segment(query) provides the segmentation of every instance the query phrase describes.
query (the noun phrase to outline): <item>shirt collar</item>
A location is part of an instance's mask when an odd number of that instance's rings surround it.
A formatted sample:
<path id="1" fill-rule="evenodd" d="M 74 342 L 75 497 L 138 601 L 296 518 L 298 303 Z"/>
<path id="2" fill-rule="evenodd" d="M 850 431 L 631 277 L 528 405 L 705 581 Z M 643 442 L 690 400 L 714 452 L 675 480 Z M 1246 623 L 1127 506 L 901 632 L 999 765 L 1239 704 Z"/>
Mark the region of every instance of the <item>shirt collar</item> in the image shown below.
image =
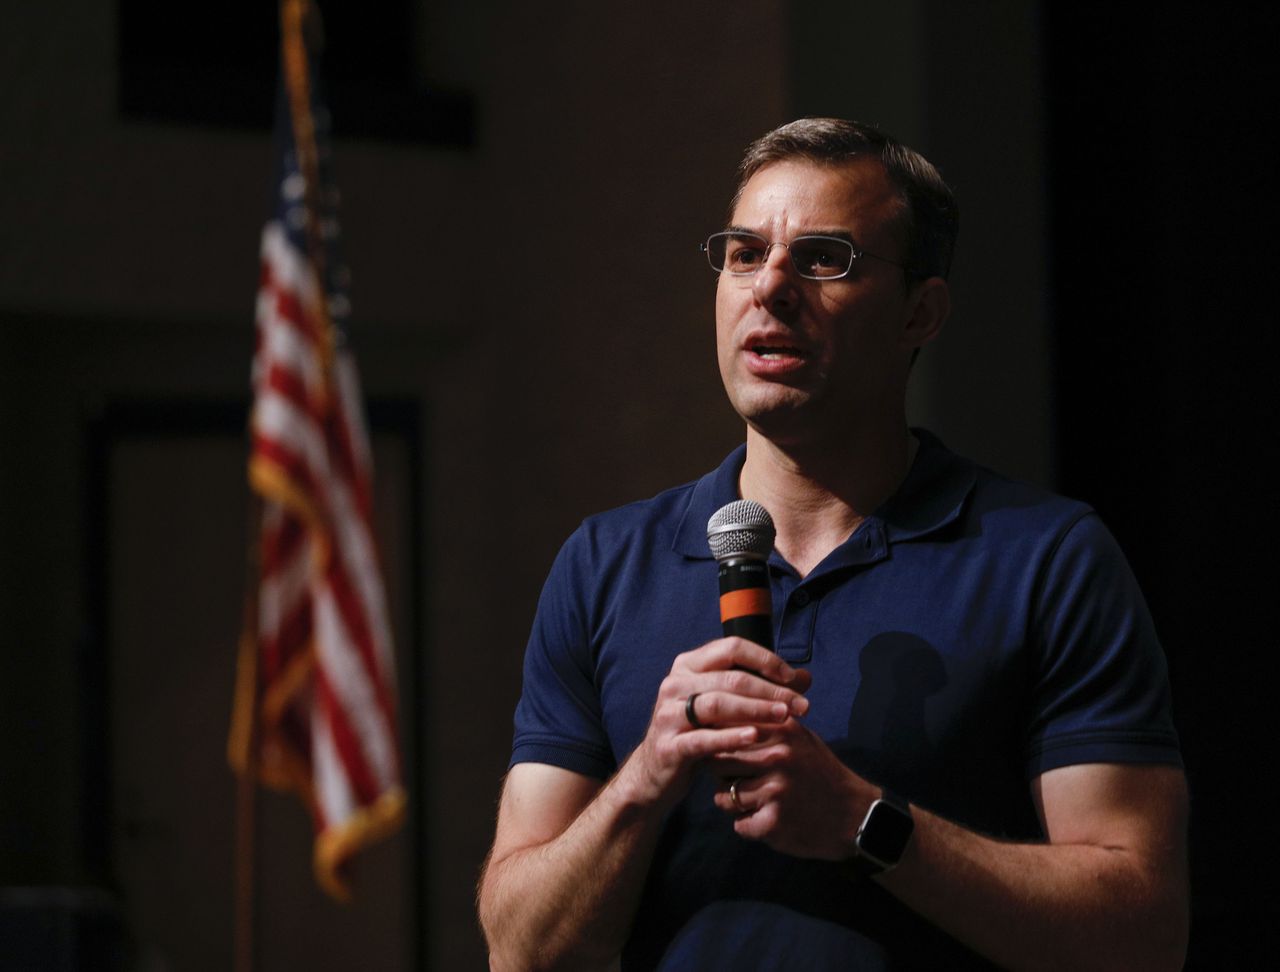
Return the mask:
<path id="1" fill-rule="evenodd" d="M 868 535 L 878 538 L 874 546 L 914 540 L 939 530 L 959 517 L 977 478 L 976 468 L 972 462 L 953 453 L 934 435 L 923 429 L 912 429 L 920 444 L 915 461 L 899 488 L 842 546 L 832 553 L 830 560 L 857 540 L 859 548 L 866 546 Z M 747 450 L 744 443 L 730 453 L 719 467 L 701 478 L 694 485 L 673 542 L 673 550 L 681 555 L 697 559 L 712 559 L 706 540 L 706 525 L 711 516 L 724 505 L 739 499 L 738 483 Z M 859 561 L 867 555 L 860 552 Z"/>
<path id="2" fill-rule="evenodd" d="M 920 443 L 916 459 L 906 478 L 895 493 L 871 517 L 883 523 L 888 542 L 893 543 L 917 539 L 938 530 L 956 520 L 960 515 L 977 479 L 977 470 L 972 462 L 951 452 L 939 439 L 927 430 L 917 428 L 912 430 Z"/>
<path id="3" fill-rule="evenodd" d="M 738 488 L 739 478 L 746 456 L 746 443 L 733 450 L 717 469 L 707 474 L 695 483 L 685 511 L 675 535 L 673 550 L 681 555 L 697 559 L 712 559 L 706 536 L 707 524 L 713 514 L 723 506 L 740 498 Z"/>

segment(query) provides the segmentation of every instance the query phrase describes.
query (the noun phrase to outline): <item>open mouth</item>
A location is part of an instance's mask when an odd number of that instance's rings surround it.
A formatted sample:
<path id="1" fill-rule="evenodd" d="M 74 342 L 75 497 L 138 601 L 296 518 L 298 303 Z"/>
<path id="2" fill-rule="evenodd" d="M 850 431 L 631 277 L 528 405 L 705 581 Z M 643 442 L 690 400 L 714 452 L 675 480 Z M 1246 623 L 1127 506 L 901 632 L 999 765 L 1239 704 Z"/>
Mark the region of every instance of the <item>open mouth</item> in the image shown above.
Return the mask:
<path id="1" fill-rule="evenodd" d="M 785 357 L 800 357 L 802 352 L 796 347 L 781 345 L 753 345 L 748 349 L 754 354 L 765 359 L 775 359 Z"/>

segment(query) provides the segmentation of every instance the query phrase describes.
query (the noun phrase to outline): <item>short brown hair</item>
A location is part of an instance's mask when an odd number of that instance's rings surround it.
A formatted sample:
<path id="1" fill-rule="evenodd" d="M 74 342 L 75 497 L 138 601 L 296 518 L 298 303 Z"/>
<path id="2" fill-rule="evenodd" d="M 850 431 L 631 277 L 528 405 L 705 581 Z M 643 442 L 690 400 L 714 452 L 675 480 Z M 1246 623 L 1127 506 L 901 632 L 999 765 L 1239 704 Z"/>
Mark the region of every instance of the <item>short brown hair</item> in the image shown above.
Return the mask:
<path id="1" fill-rule="evenodd" d="M 735 210 L 746 183 L 762 168 L 783 160 L 800 159 L 824 165 L 838 165 L 866 155 L 877 158 L 902 197 L 907 241 L 906 273 L 913 278 L 946 277 L 949 272 L 959 224 L 958 207 L 953 194 L 934 166 L 923 156 L 871 125 L 836 118 L 804 118 L 781 126 L 756 139 L 748 148 L 738 168 L 738 180 L 730 210 Z"/>

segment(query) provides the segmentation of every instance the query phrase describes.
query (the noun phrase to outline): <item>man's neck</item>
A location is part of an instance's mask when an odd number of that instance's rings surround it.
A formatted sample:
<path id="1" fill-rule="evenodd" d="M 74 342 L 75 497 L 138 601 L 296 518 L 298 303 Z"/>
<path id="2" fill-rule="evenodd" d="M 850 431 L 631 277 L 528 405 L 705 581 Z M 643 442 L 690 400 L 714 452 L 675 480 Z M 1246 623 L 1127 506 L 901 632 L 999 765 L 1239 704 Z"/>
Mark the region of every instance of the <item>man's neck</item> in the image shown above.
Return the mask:
<path id="1" fill-rule="evenodd" d="M 776 549 L 803 577 L 852 534 L 866 518 L 896 491 L 908 472 L 919 444 L 904 425 L 854 434 L 836 445 L 811 443 L 779 445 L 749 427 L 747 438 L 747 456 L 738 482 L 741 496 L 761 502 L 770 513 L 777 529 Z"/>

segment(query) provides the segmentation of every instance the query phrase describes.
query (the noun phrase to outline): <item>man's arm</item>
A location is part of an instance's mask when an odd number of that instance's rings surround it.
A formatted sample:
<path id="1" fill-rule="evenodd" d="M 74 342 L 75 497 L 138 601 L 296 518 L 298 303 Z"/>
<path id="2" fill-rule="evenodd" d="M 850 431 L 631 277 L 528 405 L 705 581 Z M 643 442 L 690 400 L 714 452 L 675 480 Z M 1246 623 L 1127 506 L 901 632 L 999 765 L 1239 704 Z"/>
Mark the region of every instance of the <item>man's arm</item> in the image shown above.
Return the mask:
<path id="1" fill-rule="evenodd" d="M 1183 772 L 1171 766 L 1090 764 L 1050 770 L 1036 780 L 1033 789 L 1049 843 L 1019 844 L 991 840 L 922 811 L 915 811 L 916 831 L 900 866 L 884 876 L 881 883 L 907 904 L 972 947 L 1008 968 L 1180 969 L 1184 963 L 1189 922 L 1186 835 L 1187 797 Z"/>
<path id="2" fill-rule="evenodd" d="M 642 884 L 652 842 L 645 814 L 628 813 L 626 796 L 594 780 L 551 765 L 527 763 L 512 767 L 504 784 L 494 844 L 484 868 L 478 898 L 480 920 L 490 948 L 490 963 L 493 970 L 550 968 L 560 961 L 585 968 L 602 967 L 619 951 L 635 906 L 635 895 Z"/>
<path id="3" fill-rule="evenodd" d="M 1168 766 L 1092 764 L 1049 770 L 1034 782 L 1032 792 L 1047 835 L 1047 843 L 1014 843 L 984 837 L 913 805 L 915 832 L 899 866 L 875 879 L 912 909 L 979 952 L 1007 968 L 1179 969 L 1184 961 L 1188 924 L 1188 883 L 1186 853 L 1187 796 L 1182 771 Z M 735 820 L 735 831 L 792 855 L 840 860 L 853 857 L 855 831 L 880 790 L 847 769 L 817 737 L 792 719 L 753 751 L 717 761 L 716 773 L 728 779 L 739 776 L 738 800 L 749 812 Z M 723 811 L 739 814 L 726 787 L 715 798 Z"/>
<path id="4" fill-rule="evenodd" d="M 545 764 L 519 764 L 509 772 L 500 805 L 495 841 L 480 882 L 478 906 L 493 969 L 601 968 L 619 955 L 626 940 L 666 811 L 685 794 L 695 768 L 709 757 L 753 745 L 759 738 L 759 725 L 778 725 L 808 708 L 801 694 L 809 685 L 808 672 L 791 668 L 773 653 L 741 639 L 722 639 L 679 656 L 660 687 L 646 736 L 607 784 Z M 686 699 L 696 693 L 697 728 L 686 717 Z"/>

